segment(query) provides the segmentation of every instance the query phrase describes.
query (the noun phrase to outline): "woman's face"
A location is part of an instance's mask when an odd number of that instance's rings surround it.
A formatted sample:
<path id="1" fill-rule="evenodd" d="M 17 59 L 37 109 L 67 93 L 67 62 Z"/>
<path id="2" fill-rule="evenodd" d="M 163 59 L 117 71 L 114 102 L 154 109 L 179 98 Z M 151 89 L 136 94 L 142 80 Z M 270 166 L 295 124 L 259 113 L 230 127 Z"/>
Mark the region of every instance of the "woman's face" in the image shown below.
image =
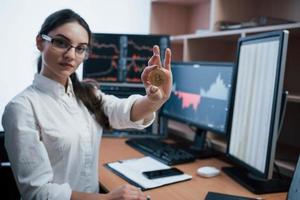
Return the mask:
<path id="1" fill-rule="evenodd" d="M 47 34 L 46 39 L 39 36 L 37 38 L 37 48 L 41 51 L 42 57 L 42 69 L 41 73 L 50 79 L 55 80 L 64 85 L 66 85 L 68 78 L 78 67 L 83 61 L 85 57 L 84 49 L 88 47 L 89 38 L 87 32 L 81 25 L 76 22 L 70 22 L 58 27 Z"/>

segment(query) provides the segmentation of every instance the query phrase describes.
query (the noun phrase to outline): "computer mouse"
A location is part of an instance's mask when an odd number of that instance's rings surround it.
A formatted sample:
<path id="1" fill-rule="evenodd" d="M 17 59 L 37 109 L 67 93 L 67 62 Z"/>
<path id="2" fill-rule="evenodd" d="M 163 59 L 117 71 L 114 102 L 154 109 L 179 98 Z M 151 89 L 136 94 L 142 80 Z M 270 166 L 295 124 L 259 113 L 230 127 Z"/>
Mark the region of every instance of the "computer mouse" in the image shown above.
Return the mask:
<path id="1" fill-rule="evenodd" d="M 201 167 L 197 169 L 197 173 L 199 176 L 206 177 L 212 177 L 216 176 L 220 174 L 220 170 L 215 167 L 211 166 L 203 166 L 205 167 Z"/>

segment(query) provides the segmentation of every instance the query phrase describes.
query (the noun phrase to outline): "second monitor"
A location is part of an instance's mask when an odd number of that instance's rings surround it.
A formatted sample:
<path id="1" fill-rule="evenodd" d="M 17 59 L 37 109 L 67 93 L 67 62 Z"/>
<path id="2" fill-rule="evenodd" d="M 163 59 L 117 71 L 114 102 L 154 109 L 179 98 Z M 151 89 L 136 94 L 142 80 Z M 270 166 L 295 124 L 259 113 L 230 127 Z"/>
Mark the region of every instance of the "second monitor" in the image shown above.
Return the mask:
<path id="1" fill-rule="evenodd" d="M 165 50 L 170 46 L 169 35 L 147 35 L 125 34 L 107 34 L 97 33 L 93 35 L 92 51 L 89 56 L 88 60 L 85 61 L 83 68 L 83 78 L 91 78 L 101 82 L 133 83 L 141 83 L 141 74 L 144 68 L 148 65 L 148 61 L 153 54 L 153 45 L 159 45 L 161 52 L 161 57 L 163 60 Z"/>
<path id="2" fill-rule="evenodd" d="M 175 120 L 196 128 L 196 134 L 193 146 L 189 149 L 200 157 L 203 157 L 202 153 L 204 152 L 206 136 L 206 131 L 211 131 L 225 136 L 227 133 L 229 110 L 230 111 L 232 91 L 233 71 L 233 63 L 211 62 L 186 62 L 178 63 L 172 63 L 173 85 L 171 96 L 162 109 L 162 116 Z"/>

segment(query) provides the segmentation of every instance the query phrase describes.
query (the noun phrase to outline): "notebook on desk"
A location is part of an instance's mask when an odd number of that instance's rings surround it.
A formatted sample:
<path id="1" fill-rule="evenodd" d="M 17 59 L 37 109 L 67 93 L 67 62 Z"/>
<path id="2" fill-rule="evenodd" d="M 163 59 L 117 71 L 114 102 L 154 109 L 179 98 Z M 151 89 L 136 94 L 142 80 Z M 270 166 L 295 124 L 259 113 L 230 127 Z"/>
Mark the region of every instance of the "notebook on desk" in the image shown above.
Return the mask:
<path id="1" fill-rule="evenodd" d="M 167 177 L 154 179 L 149 179 L 144 176 L 141 172 L 163 169 L 169 169 L 170 167 L 150 157 L 142 157 L 142 158 L 123 160 L 107 163 L 104 165 L 118 175 L 120 176 L 131 184 L 141 188 L 142 190 L 146 190 L 155 188 L 174 183 L 189 180 L 193 177 L 187 174 L 183 174 L 174 176 Z"/>

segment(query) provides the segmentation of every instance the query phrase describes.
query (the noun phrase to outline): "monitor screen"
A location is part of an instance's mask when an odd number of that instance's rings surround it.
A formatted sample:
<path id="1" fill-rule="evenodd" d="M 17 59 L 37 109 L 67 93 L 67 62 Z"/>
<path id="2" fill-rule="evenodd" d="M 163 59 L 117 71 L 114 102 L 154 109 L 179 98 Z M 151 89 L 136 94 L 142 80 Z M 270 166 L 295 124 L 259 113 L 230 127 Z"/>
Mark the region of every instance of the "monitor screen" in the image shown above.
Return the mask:
<path id="1" fill-rule="evenodd" d="M 160 47 L 162 60 L 163 58 L 165 49 L 170 46 L 169 36 L 165 35 L 146 35 L 112 34 L 105 34 L 97 33 L 93 35 L 92 50 L 87 61 L 86 60 L 83 66 L 83 78 L 92 78 L 100 82 L 141 83 L 141 74 L 143 70 L 147 65 L 150 58 L 153 54 L 152 47 L 157 44 Z"/>
<path id="2" fill-rule="evenodd" d="M 89 59 L 84 62 L 83 69 L 83 78 L 93 78 L 99 81 L 110 81 L 114 82 L 118 81 L 118 72 L 120 56 L 120 35 L 115 35 L 93 34 L 93 38 L 92 49 L 89 55 Z"/>
<path id="3" fill-rule="evenodd" d="M 172 63 L 173 84 L 170 99 L 165 104 L 162 110 L 162 114 L 168 117 L 196 127 L 201 129 L 208 130 L 218 133 L 226 134 L 229 109 L 230 105 L 233 71 L 233 64 L 229 63 L 207 62 L 183 62 L 181 63 Z"/>
<path id="4" fill-rule="evenodd" d="M 276 141 L 278 134 L 281 105 L 283 90 L 283 82 L 285 63 L 288 33 L 284 31 L 279 31 L 241 38 L 238 43 L 237 62 L 237 76 L 235 88 L 234 102 L 233 109 L 228 152 L 229 157 L 233 160 L 240 166 L 257 177 L 269 179 L 272 177 L 273 169 L 273 162 L 275 151 Z"/>

